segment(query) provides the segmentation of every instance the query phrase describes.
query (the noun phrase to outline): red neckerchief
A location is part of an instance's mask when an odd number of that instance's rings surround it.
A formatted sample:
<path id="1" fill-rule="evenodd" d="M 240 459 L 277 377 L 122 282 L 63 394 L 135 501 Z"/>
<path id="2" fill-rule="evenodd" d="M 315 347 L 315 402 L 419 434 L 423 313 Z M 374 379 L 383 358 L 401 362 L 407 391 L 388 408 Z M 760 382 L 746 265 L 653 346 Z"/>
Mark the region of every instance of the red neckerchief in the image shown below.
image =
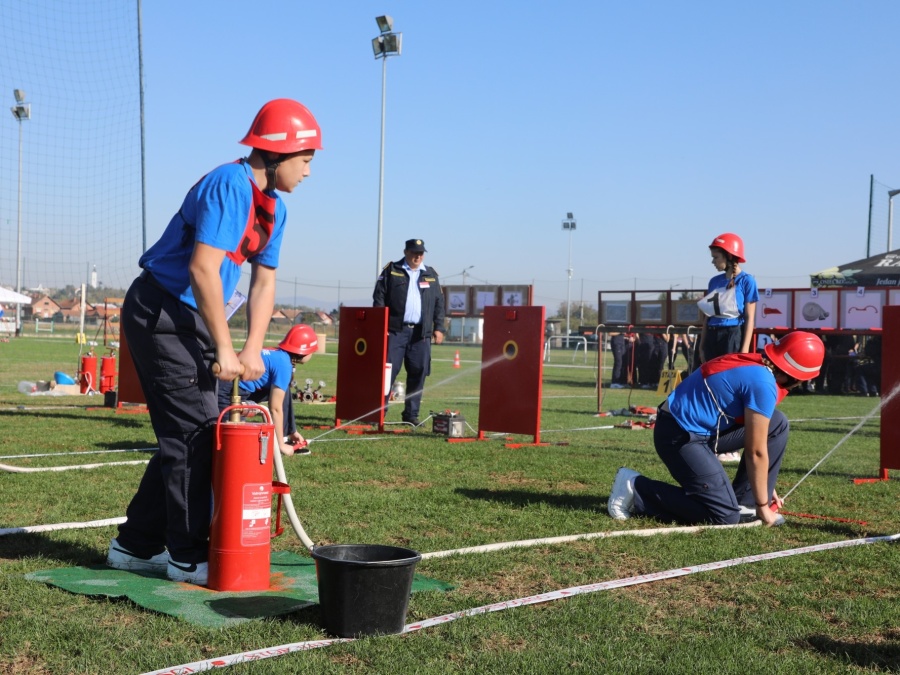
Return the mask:
<path id="1" fill-rule="evenodd" d="M 234 251 L 226 254 L 229 259 L 239 266 L 249 258 L 263 250 L 271 238 L 274 229 L 275 221 L 276 197 L 267 195 L 248 176 L 252 189 L 252 203 L 245 229 L 238 246 Z"/>

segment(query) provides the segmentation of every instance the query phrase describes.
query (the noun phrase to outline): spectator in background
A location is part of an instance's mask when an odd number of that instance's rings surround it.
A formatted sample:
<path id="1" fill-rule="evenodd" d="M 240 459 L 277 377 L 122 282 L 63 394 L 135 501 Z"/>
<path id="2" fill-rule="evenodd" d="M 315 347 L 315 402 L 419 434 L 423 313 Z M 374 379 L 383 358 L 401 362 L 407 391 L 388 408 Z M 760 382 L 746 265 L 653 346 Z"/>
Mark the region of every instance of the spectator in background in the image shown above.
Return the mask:
<path id="1" fill-rule="evenodd" d="M 881 389 L 881 351 L 882 339 L 880 335 L 869 335 L 864 339 L 861 356 L 858 367 L 857 386 L 860 393 L 866 396 L 878 396 Z"/>
<path id="2" fill-rule="evenodd" d="M 388 308 L 388 361 L 392 364 L 391 389 L 402 365 L 406 367 L 407 377 L 406 392 L 402 420 L 414 426 L 420 425 L 419 413 L 426 376 L 430 374 L 432 336 L 436 344 L 442 344 L 444 332 L 444 300 L 436 270 L 424 264 L 425 245 L 421 239 L 410 239 L 405 242 L 404 258 L 386 265 L 378 277 L 373 295 L 373 306 Z"/>
<path id="3" fill-rule="evenodd" d="M 665 367 L 667 355 L 667 343 L 662 335 L 648 332 L 641 332 L 638 339 L 636 360 L 638 369 L 638 381 L 641 389 L 654 390 L 658 388 L 662 371 Z"/>
<path id="4" fill-rule="evenodd" d="M 630 336 L 619 332 L 610 332 L 610 348 L 613 358 L 613 365 L 610 388 L 613 389 L 622 389 L 627 387 L 628 381 L 628 362 L 631 359 L 626 359 L 626 353 L 629 349 L 631 342 Z"/>

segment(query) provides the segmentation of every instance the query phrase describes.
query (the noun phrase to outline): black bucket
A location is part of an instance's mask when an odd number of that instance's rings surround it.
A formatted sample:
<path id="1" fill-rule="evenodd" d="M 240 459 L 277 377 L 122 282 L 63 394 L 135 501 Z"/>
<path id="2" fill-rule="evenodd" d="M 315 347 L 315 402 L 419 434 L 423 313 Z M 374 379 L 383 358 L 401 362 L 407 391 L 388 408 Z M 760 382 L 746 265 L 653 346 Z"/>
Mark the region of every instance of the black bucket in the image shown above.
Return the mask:
<path id="1" fill-rule="evenodd" d="M 414 550 L 394 546 L 357 544 L 353 545 L 329 545 L 316 547 L 311 553 L 316 562 L 319 598 L 324 626 L 327 632 L 338 637 L 352 638 L 380 634 L 393 634 L 401 632 L 405 624 L 415 567 L 422 556 Z"/>

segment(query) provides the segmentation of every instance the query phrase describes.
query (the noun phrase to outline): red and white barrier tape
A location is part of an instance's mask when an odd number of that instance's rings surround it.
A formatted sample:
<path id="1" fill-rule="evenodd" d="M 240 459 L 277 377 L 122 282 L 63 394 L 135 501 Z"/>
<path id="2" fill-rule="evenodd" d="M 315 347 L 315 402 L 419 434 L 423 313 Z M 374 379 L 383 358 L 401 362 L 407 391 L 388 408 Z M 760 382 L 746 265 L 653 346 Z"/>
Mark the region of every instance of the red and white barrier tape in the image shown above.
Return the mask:
<path id="1" fill-rule="evenodd" d="M 505 601 L 440 616 L 407 625 L 402 632 L 409 633 L 450 622 L 461 618 L 556 600 L 583 594 L 619 588 L 734 566 L 828 550 L 881 542 L 892 542 L 900 539 L 900 534 L 841 541 L 703 564 L 605 582 L 574 587 L 513 600 Z M 262 660 L 295 652 L 306 651 L 353 640 L 347 637 L 294 643 L 265 648 L 166 668 L 146 673 L 143 675 L 185 675 L 252 661 Z"/>

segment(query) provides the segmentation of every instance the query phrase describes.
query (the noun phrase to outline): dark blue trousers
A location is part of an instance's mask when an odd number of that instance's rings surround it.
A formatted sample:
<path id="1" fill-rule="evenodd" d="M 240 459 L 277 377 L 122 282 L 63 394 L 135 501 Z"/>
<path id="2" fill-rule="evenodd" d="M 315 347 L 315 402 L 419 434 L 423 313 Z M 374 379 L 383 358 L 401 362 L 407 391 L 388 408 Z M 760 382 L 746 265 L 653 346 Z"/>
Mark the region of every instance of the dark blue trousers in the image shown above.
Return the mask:
<path id="1" fill-rule="evenodd" d="M 743 335 L 743 325 L 716 328 L 708 327 L 704 345 L 704 356 L 707 361 L 719 356 L 740 352 Z"/>
<path id="2" fill-rule="evenodd" d="M 430 374 L 431 354 L 431 345 L 430 338 L 421 338 L 421 326 L 404 326 L 400 332 L 388 334 L 388 361 L 392 364 L 391 379 L 391 388 L 396 379 L 402 364 L 405 368 L 407 375 L 404 411 L 402 415 L 403 420 L 418 419 L 425 379 Z"/>
<path id="3" fill-rule="evenodd" d="M 755 509 L 755 499 L 751 489 L 746 469 L 745 457 L 741 458 L 734 480 L 730 482 L 724 467 L 715 454 L 732 452 L 745 448 L 745 430 L 743 426 L 734 426 L 721 432 L 717 444 L 715 437 L 699 436 L 682 429 L 670 413 L 659 412 L 654 429 L 654 442 L 658 455 L 679 485 L 673 485 L 641 476 L 635 480 L 635 503 L 633 512 L 652 516 L 664 521 L 691 524 L 736 524 L 739 519 L 739 504 Z M 772 496 L 788 440 L 789 422 L 781 411 L 775 410 L 769 424 L 768 443 L 769 468 L 768 473 L 768 500 Z"/>
<path id="4" fill-rule="evenodd" d="M 118 540 L 126 548 L 139 555 L 157 554 L 168 546 L 171 557 L 180 562 L 205 562 L 208 558 L 208 541 L 211 507 L 211 464 L 214 428 L 219 411 L 216 390 L 217 380 L 209 373 L 215 354 L 211 339 L 199 313 L 165 291 L 150 278 L 143 276 L 135 281 L 127 292 L 121 315 L 122 326 L 144 395 L 159 448 L 150 461 L 136 493 L 126 511 L 127 521 L 119 526 Z"/>

